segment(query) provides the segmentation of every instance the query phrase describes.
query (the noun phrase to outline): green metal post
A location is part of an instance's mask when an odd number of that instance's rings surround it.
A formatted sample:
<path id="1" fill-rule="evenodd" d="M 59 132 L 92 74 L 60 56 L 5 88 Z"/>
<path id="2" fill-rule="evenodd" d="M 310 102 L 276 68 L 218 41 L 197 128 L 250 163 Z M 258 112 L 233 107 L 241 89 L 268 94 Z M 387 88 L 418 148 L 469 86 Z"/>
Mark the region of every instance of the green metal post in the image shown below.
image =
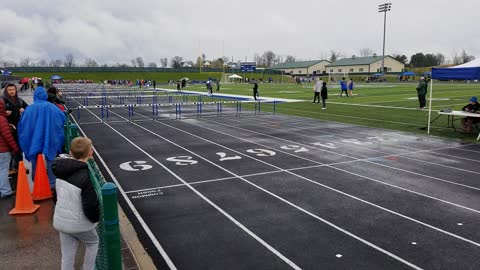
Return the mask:
<path id="1" fill-rule="evenodd" d="M 104 212 L 104 217 L 105 242 L 106 252 L 108 260 L 108 268 L 113 270 L 122 269 L 122 260 L 121 253 L 120 234 L 118 212 L 117 203 L 118 205 L 117 196 L 117 187 L 112 183 L 108 182 L 103 185 L 102 189 L 102 193 Z"/>

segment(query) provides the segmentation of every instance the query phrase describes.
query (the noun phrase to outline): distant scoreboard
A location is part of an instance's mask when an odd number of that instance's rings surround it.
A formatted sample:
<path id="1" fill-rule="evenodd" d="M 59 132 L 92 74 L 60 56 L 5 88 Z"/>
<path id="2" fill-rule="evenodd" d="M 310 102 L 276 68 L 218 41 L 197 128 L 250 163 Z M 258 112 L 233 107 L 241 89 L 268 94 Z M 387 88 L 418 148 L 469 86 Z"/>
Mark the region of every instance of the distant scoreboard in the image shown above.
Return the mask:
<path id="1" fill-rule="evenodd" d="M 244 63 L 240 63 L 240 68 L 242 72 L 252 72 L 256 70 L 256 63 L 254 62 L 242 62 Z"/>

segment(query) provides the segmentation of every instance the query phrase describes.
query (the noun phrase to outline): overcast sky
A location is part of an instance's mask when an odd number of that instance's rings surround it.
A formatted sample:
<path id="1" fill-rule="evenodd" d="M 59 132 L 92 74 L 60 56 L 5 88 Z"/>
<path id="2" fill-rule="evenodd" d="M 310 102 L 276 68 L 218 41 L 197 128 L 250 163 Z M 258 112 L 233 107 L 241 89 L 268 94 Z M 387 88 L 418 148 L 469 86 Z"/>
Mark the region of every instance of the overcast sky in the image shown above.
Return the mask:
<path id="1" fill-rule="evenodd" d="M 72 53 L 77 63 L 83 63 L 88 56 L 102 64 L 129 63 L 131 59 L 141 56 L 145 63 L 152 62 L 160 63 L 160 59 L 165 57 L 169 59 L 176 55 L 194 61 L 203 52 L 209 60 L 224 55 L 237 61 L 247 59 L 251 61 L 255 53 L 262 54 L 269 49 L 278 55 L 293 55 L 299 60 L 314 60 L 327 57 L 332 49 L 346 56 L 359 55 L 360 48 L 370 48 L 378 54 L 382 55 L 383 14 L 378 13 L 378 5 L 385 2 L 369 0 L 297 0 L 293 1 L 275 0 L 244 0 L 240 1 L 214 0 L 137 0 L 133 1 L 119 0 L 50 0 L 46 1 L 30 0 L 13 1 L 1 0 L 0 17 L 0 60 L 20 60 L 27 57 L 36 60 L 64 59 L 66 54 Z M 480 58 L 480 20 L 478 16 L 480 0 L 392 0 L 392 9 L 387 15 L 386 54 L 405 54 L 408 58 L 416 52 L 433 53 L 443 53 L 449 61 L 454 50 L 460 52 L 463 48 L 471 55 Z"/>

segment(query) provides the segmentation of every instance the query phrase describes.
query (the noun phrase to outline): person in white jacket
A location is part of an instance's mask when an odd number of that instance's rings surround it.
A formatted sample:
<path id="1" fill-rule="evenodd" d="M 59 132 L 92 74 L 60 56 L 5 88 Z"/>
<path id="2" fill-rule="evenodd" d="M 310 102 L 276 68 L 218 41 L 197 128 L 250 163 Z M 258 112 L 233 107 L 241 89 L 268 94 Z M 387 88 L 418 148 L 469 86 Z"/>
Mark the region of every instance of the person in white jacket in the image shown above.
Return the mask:
<path id="1" fill-rule="evenodd" d="M 53 225 L 60 235 L 61 250 L 62 254 L 61 269 L 66 270 L 74 269 L 74 264 L 79 242 L 85 243 L 86 247 L 85 255 L 82 269 L 89 270 L 95 268 L 95 262 L 98 250 L 99 240 L 96 230 L 96 226 L 100 218 L 99 201 L 89 176 L 87 163 L 93 154 L 92 143 L 90 139 L 83 137 L 77 137 L 71 141 L 70 152 L 71 158 L 59 158 L 54 161 L 52 168 L 54 173 L 57 178 L 55 185 L 55 195 L 56 203 L 53 221 Z"/>

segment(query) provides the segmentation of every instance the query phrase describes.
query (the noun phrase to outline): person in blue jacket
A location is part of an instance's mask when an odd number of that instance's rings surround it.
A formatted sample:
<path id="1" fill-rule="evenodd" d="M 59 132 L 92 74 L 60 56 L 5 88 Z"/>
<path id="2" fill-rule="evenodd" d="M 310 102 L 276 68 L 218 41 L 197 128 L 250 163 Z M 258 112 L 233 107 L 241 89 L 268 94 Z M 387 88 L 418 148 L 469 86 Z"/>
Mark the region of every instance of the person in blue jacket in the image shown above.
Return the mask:
<path id="1" fill-rule="evenodd" d="M 347 87 L 347 83 L 345 79 L 346 78 L 342 78 L 342 81 L 341 79 L 339 83 L 340 85 L 341 91 L 339 95 L 339 97 L 342 97 L 343 92 L 345 92 L 346 96 L 346 97 L 350 97 L 348 96 Z"/>
<path id="2" fill-rule="evenodd" d="M 26 159 L 32 163 L 32 179 L 34 179 L 37 159 L 37 154 L 44 154 L 47 165 L 47 170 L 50 186 L 53 189 L 55 185 L 55 176 L 52 171 L 52 163 L 55 159 L 58 153 L 62 153 L 64 141 L 64 131 L 65 115 L 57 106 L 47 101 L 48 94 L 41 83 L 39 85 L 34 92 L 34 103 L 28 106 L 23 113 L 20 120 L 18 128 L 18 137 L 21 148 L 25 155 Z"/>

